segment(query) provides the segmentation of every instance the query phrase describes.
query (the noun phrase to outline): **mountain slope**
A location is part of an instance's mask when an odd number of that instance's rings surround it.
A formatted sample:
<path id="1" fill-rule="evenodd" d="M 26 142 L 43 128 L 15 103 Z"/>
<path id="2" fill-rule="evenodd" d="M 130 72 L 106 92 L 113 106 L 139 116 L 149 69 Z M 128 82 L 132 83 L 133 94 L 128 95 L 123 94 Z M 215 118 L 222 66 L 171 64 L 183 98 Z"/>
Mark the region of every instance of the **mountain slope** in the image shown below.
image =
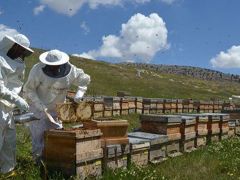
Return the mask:
<path id="1" fill-rule="evenodd" d="M 89 95 L 116 95 L 116 91 L 125 91 L 129 92 L 132 96 L 154 97 L 165 98 L 181 98 L 204 99 L 226 99 L 233 94 L 240 94 L 240 83 L 236 82 L 226 81 L 211 81 L 203 80 L 189 76 L 182 75 L 176 74 L 171 74 L 152 69 L 142 66 L 139 72 L 139 67 L 129 66 L 129 64 L 112 64 L 100 61 L 89 60 L 83 58 L 71 57 L 71 62 L 82 69 L 91 76 L 91 83 L 89 86 L 87 93 Z M 26 59 L 27 71 L 28 75 L 29 70 L 38 60 L 38 56 L 42 51 L 37 49 L 35 54 L 30 57 Z"/>

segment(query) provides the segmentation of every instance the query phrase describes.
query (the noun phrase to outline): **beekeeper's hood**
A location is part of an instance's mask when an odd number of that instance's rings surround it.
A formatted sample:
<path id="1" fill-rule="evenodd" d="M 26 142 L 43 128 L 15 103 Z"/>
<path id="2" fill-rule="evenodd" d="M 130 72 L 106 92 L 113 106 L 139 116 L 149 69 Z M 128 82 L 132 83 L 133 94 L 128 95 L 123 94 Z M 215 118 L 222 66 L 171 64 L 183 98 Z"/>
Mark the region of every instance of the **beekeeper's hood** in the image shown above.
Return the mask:
<path id="1" fill-rule="evenodd" d="M 25 49 L 26 50 L 25 54 L 27 55 L 25 56 L 32 54 L 34 51 L 28 47 L 30 47 L 30 42 L 29 40 L 25 35 L 21 34 L 17 34 L 12 37 L 7 35 L 6 34 L 0 42 L 0 51 L 6 54 L 15 43 L 19 45 Z"/>
<path id="2" fill-rule="evenodd" d="M 65 53 L 55 49 L 56 50 L 51 50 L 43 53 L 40 55 L 39 60 L 43 63 L 47 65 L 53 65 L 51 66 L 61 65 L 67 63 L 69 60 L 69 56 Z"/>

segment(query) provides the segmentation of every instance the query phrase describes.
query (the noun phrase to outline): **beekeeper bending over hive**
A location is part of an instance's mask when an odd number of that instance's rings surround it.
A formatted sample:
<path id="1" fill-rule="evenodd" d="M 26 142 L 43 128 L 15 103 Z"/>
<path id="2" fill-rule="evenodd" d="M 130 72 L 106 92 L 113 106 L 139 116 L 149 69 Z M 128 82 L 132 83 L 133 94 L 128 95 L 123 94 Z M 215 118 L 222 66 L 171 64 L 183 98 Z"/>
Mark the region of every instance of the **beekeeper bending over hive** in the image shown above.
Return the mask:
<path id="1" fill-rule="evenodd" d="M 57 120 L 56 107 L 56 103 L 62 103 L 66 100 L 67 91 L 72 84 L 78 86 L 78 90 L 74 98 L 75 102 L 80 102 L 83 96 L 87 89 L 87 86 L 90 82 L 90 75 L 85 74 L 83 70 L 76 67 L 69 62 L 69 56 L 65 53 L 58 50 L 52 50 L 41 54 L 39 58 L 40 62 L 33 66 L 31 70 L 27 81 L 24 87 L 24 95 L 28 101 L 30 106 L 30 109 L 40 121 L 30 123 L 30 129 L 32 140 L 32 147 L 33 157 L 37 163 L 41 160 L 42 152 L 44 145 L 44 131 L 51 129 L 62 128 L 62 123 Z M 50 121 L 49 122 L 48 113 L 51 115 L 56 122 L 54 123 Z"/>
<path id="2" fill-rule="evenodd" d="M 23 78 L 25 66 L 24 63 L 24 57 L 25 57 L 33 53 L 33 50 L 29 49 L 30 43 L 27 37 L 21 34 L 18 34 L 12 37 L 6 35 L 0 42 L 0 173 L 6 173 L 10 172 L 14 169 L 16 162 L 16 133 L 15 126 L 13 120 L 13 110 L 16 105 L 21 111 L 27 111 L 29 107 L 26 101 L 22 98 L 19 95 L 23 85 Z"/>

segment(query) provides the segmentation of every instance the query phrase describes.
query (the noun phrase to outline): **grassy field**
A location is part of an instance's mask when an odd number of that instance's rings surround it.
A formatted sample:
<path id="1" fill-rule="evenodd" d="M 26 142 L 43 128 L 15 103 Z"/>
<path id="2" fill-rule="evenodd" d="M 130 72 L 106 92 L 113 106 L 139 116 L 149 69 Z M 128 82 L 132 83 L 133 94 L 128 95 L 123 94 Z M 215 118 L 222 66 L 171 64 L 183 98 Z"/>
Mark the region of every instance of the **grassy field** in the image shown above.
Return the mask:
<path id="1" fill-rule="evenodd" d="M 130 169 L 118 169 L 120 170 L 105 173 L 103 176 L 98 179 L 110 180 L 123 179 L 121 180 L 160 179 L 164 180 L 166 179 L 173 180 L 171 179 L 180 180 L 217 180 L 240 179 L 240 138 L 236 137 L 213 144 L 181 156 L 169 159 L 166 161 L 157 165 L 149 165 L 145 167 L 137 167 L 133 165 Z M 12 177 L 0 176 L 0 179 L 23 180 L 36 180 L 41 179 L 40 174 L 39 167 L 35 166 L 31 156 L 31 140 L 27 128 L 22 125 L 17 125 L 17 160 L 18 164 L 16 170 L 16 176 Z M 129 132 L 133 127 L 138 127 L 137 116 L 133 115 L 121 117 L 123 119 L 129 119 L 130 124 Z M 60 175 L 53 174 L 50 179 L 59 180 L 65 179 Z M 71 179 L 77 179 L 76 177 Z"/>
<path id="2" fill-rule="evenodd" d="M 137 71 L 135 68 L 131 67 L 121 64 L 111 64 L 104 62 L 84 59 L 75 57 L 71 57 L 71 62 L 82 69 L 91 76 L 91 82 L 88 89 L 87 94 L 90 95 L 116 95 L 117 91 L 128 91 L 131 95 L 136 96 L 160 98 L 178 98 L 207 99 L 226 99 L 233 94 L 239 94 L 240 83 L 233 82 L 211 81 L 206 81 L 197 79 L 187 76 L 174 75 L 168 74 L 164 74 L 146 69 L 144 71 L 141 75 L 141 77 L 136 77 Z M 39 50 L 36 50 L 36 53 L 27 59 L 26 60 L 26 64 L 27 68 L 26 75 L 28 75 L 29 70 L 38 60 Z"/>

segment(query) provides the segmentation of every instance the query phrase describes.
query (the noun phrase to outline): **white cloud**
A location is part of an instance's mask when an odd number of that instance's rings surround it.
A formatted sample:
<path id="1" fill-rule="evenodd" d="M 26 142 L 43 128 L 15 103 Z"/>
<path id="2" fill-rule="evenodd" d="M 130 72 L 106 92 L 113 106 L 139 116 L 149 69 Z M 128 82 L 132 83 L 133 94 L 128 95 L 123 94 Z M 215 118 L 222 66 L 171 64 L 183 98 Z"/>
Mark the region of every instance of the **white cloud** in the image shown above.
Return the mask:
<path id="1" fill-rule="evenodd" d="M 83 53 L 81 54 L 72 54 L 72 56 L 76 57 L 80 57 L 94 60 L 94 58 L 88 54 L 87 53 Z"/>
<path id="2" fill-rule="evenodd" d="M 90 31 L 90 30 L 85 21 L 83 21 L 80 26 L 82 30 L 83 30 L 85 35 L 89 33 Z"/>
<path id="3" fill-rule="evenodd" d="M 4 36 L 5 35 L 14 36 L 12 35 L 18 34 L 17 30 L 10 28 L 3 24 L 0 24 L 0 39 L 1 41 Z"/>
<path id="4" fill-rule="evenodd" d="M 3 12 L 0 8 L 0 15 L 4 14 L 3 13 Z"/>
<path id="5" fill-rule="evenodd" d="M 131 17 L 126 24 L 122 24 L 122 28 L 120 32 L 120 36 L 112 35 L 104 36 L 102 39 L 102 44 L 100 48 L 96 50 L 92 50 L 86 53 L 95 58 L 104 57 L 109 58 L 113 58 L 117 59 L 121 61 L 132 60 L 142 62 L 146 62 L 146 63 L 150 62 L 157 52 L 168 49 L 169 47 L 167 40 L 167 36 L 168 32 L 165 23 L 161 17 L 157 14 L 153 13 L 148 16 L 144 16 L 143 14 L 138 13 Z"/>
<path id="6" fill-rule="evenodd" d="M 222 51 L 213 58 L 210 60 L 210 64 L 211 63 L 213 67 L 228 68 L 239 68 L 240 66 L 240 46 L 233 46 L 225 52 Z"/>
<path id="7" fill-rule="evenodd" d="M 170 5 L 171 4 L 175 2 L 176 1 L 178 0 L 161 0 L 162 2 Z"/>
<path id="8" fill-rule="evenodd" d="M 42 11 L 46 8 L 45 7 L 44 5 L 40 5 L 36 7 L 35 7 L 33 11 L 34 15 L 38 15 L 39 13 L 44 12 Z"/>
<path id="9" fill-rule="evenodd" d="M 81 9 L 83 5 L 88 5 L 91 9 L 95 9 L 99 7 L 100 6 L 122 6 L 125 4 L 129 3 L 140 4 L 147 3 L 152 1 L 154 0 L 40 0 L 40 3 L 47 6 L 53 10 L 59 13 L 64 14 L 69 16 L 73 16 L 74 15 Z M 178 0 L 159 0 L 162 2 L 167 4 L 171 4 Z M 42 12 L 43 10 L 41 11 L 41 10 L 37 12 L 39 13 Z M 39 6 L 35 8 L 35 9 L 39 7 Z"/>

